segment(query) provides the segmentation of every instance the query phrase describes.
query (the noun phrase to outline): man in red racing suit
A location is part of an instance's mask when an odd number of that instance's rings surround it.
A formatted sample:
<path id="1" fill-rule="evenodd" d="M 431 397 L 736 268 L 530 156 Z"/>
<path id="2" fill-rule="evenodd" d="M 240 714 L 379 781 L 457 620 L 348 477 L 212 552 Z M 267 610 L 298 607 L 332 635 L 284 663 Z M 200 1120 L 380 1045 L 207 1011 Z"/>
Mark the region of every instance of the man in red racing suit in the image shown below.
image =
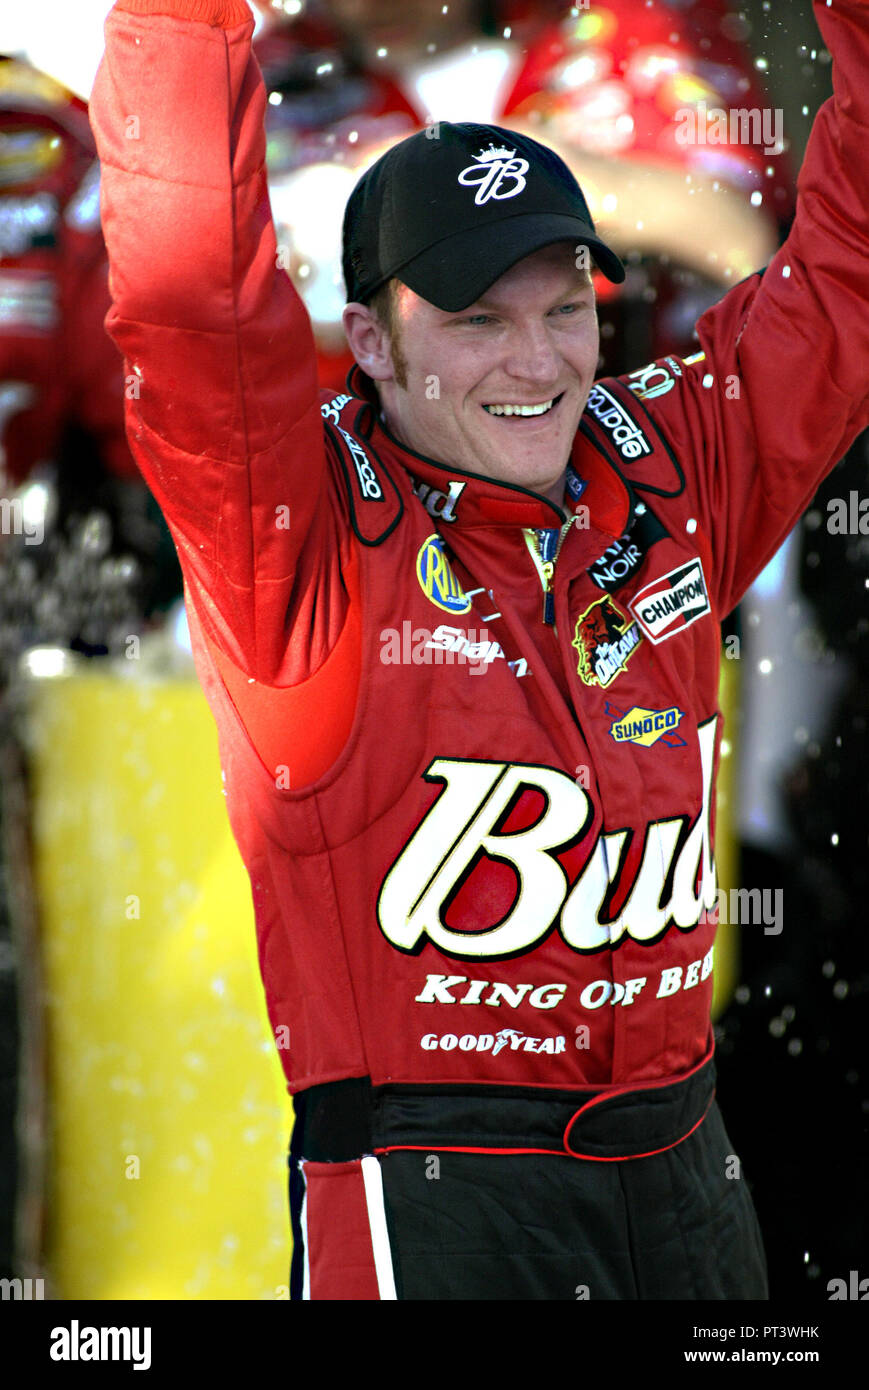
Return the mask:
<path id="1" fill-rule="evenodd" d="M 183 566 L 197 667 L 219 729 L 229 814 L 252 883 L 261 967 L 271 1022 L 297 1112 L 291 1166 L 295 1296 L 318 1298 L 765 1298 L 765 1261 L 752 1205 L 715 1104 L 710 1009 L 716 912 L 713 795 L 721 738 L 718 629 L 869 417 L 869 185 L 863 135 L 869 121 L 867 0 L 816 1 L 816 19 L 835 60 L 836 94 L 818 113 L 800 177 L 797 219 L 783 248 L 700 318 L 698 353 L 585 386 L 587 404 L 571 445 L 563 498 L 402 444 L 357 367 L 340 397 L 318 392 L 310 323 L 277 259 L 264 172 L 264 87 L 250 52 L 251 21 L 242 0 L 117 0 L 90 109 L 102 164 L 102 211 L 114 302 L 106 324 L 141 387 L 126 416 L 132 450 L 170 525 Z M 418 413 L 440 382 L 414 359 L 408 401 Z M 512 364 L 520 403 L 541 399 L 530 366 Z M 511 428 L 474 415 L 477 433 Z"/>

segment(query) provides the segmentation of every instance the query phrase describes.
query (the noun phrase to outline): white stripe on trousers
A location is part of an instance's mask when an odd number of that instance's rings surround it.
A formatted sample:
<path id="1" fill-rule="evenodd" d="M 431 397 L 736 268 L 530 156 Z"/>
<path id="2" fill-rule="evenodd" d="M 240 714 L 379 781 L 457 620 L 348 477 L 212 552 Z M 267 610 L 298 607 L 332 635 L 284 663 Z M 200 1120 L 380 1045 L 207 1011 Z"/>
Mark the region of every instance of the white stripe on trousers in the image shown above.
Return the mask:
<path id="1" fill-rule="evenodd" d="M 361 1163 L 379 1294 L 381 1300 L 397 1300 L 391 1251 L 386 1221 L 381 1166 L 375 1155 L 361 1158 Z"/>
<path id="2" fill-rule="evenodd" d="M 310 1286 L 310 1275 L 309 1248 L 307 1224 L 307 1182 L 303 1160 L 297 1164 L 304 1183 L 304 1193 L 301 1206 L 300 1217 L 300 1225 L 303 1244 L 303 1280 L 302 1299 L 307 1301 L 311 1299 Z"/>
<path id="3" fill-rule="evenodd" d="M 381 1300 L 397 1301 L 391 1251 L 386 1223 L 381 1168 L 376 1156 L 368 1156 L 361 1159 L 361 1165 L 378 1289 Z M 307 1182 L 303 1160 L 298 1165 L 305 1185 L 300 1214 L 300 1222 L 303 1244 L 303 1281 L 302 1300 L 311 1300 L 309 1250 L 307 1223 Z"/>

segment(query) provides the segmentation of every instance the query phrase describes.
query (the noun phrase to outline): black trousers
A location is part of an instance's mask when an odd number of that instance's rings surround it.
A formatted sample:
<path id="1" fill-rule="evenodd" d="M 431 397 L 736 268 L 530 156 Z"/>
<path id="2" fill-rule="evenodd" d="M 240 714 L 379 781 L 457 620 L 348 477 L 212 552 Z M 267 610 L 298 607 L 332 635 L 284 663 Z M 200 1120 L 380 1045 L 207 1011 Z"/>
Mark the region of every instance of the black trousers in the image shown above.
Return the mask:
<path id="1" fill-rule="evenodd" d="M 768 1298 L 766 1259 L 750 1191 L 714 1098 L 714 1065 L 711 1060 L 689 1084 L 642 1096 L 635 1093 L 598 1108 L 567 1133 L 568 1152 L 533 1152 L 558 1147 L 564 1119 L 576 1109 L 577 1095 L 550 1097 L 492 1088 L 374 1088 L 356 1080 L 296 1097 L 297 1122 L 289 1167 L 294 1239 L 291 1297 L 395 1297 L 402 1300 L 763 1300 Z M 353 1170 L 363 1154 L 371 1154 L 364 1187 L 369 1200 L 371 1244 L 379 1253 L 377 1283 L 360 1269 L 368 1247 L 364 1232 L 350 1230 L 363 1206 L 352 1194 Z M 316 1252 L 316 1279 L 306 1268 L 308 1245 Z M 316 1198 L 304 1220 L 307 1189 L 327 1193 Z M 573 1152 L 598 1153 L 597 1157 L 574 1158 Z M 492 1152 L 515 1146 L 531 1152 Z M 351 1263 L 359 1279 L 346 1278 Z M 342 1181 L 323 1184 L 323 1175 Z"/>

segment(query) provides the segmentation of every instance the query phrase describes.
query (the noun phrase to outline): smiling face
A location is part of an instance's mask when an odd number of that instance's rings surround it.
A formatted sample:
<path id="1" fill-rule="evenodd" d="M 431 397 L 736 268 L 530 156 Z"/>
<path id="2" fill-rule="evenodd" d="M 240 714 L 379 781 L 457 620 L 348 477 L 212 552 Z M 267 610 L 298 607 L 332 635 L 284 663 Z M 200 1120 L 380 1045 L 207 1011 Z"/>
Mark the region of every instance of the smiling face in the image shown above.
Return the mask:
<path id="1" fill-rule="evenodd" d="M 401 285 L 395 310 L 399 331 L 396 344 L 366 306 L 350 305 L 345 310 L 345 329 L 357 362 L 377 382 L 387 425 L 401 444 L 440 463 L 525 487 L 561 503 L 565 468 L 598 363 L 599 341 L 594 292 L 587 272 L 576 269 L 574 244 L 557 243 L 526 257 L 500 277 L 476 303 L 457 313 L 444 312 Z M 395 371 L 393 348 L 401 369 Z"/>

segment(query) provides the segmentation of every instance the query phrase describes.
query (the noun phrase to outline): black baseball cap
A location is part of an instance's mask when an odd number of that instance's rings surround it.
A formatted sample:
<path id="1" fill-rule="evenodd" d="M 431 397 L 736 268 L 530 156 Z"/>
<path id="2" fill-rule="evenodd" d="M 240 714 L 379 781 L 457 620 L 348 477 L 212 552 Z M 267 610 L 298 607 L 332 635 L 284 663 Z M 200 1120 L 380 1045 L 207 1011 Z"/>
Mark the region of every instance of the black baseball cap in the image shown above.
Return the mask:
<path id="1" fill-rule="evenodd" d="M 343 224 L 343 268 L 348 301 L 364 303 L 394 275 L 425 300 L 448 312 L 458 312 L 475 302 L 502 274 L 527 255 L 555 242 L 569 240 L 588 247 L 603 276 L 617 284 L 626 278 L 621 260 L 597 235 L 580 186 L 563 160 L 553 151 L 530 137 L 493 125 L 439 122 L 391 147 L 361 178 L 348 199 Z"/>

